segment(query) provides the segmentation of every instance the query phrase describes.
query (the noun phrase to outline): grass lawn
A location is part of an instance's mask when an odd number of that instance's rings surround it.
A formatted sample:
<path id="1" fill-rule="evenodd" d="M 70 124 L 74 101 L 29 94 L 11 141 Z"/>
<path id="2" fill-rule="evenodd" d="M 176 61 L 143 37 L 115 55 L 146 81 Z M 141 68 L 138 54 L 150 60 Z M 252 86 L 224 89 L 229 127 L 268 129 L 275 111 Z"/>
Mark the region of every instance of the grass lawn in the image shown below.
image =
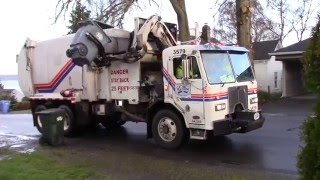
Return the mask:
<path id="1" fill-rule="evenodd" d="M 0 179 L 49 179 L 131 179 L 194 179 L 217 179 L 222 180 L 255 179 L 292 179 L 292 176 L 247 170 L 235 168 L 216 166 L 208 166 L 191 162 L 175 161 L 154 157 L 146 156 L 141 154 L 117 152 L 108 150 L 98 151 L 94 153 L 89 153 L 82 150 L 65 147 L 55 148 L 46 147 L 39 151 L 31 154 L 18 154 L 8 150 L 0 151 L 1 154 L 8 154 L 4 160 L 0 160 Z"/>
<path id="2" fill-rule="evenodd" d="M 63 179 L 110 179 L 108 176 L 96 173 L 86 166 L 82 164 L 75 165 L 73 164 L 60 162 L 58 156 L 53 156 L 48 152 L 38 152 L 30 154 L 17 154 L 11 151 L 7 150 L 1 150 L 0 153 L 6 158 L 0 161 L 0 179 L 6 180 L 15 179 Z"/>
<path id="3" fill-rule="evenodd" d="M 16 111 L 11 111 L 8 113 L 13 114 L 31 114 L 31 110 L 20 110 Z"/>

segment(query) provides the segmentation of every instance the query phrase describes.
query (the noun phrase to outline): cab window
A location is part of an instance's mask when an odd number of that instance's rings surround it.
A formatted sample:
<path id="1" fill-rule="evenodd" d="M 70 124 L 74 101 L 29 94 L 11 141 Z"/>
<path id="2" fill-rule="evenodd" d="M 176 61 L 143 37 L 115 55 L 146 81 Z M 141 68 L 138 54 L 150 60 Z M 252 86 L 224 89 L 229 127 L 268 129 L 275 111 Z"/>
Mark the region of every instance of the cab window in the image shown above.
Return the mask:
<path id="1" fill-rule="evenodd" d="M 197 62 L 196 57 L 192 56 L 190 56 L 188 57 L 190 70 L 189 71 L 190 76 L 188 77 L 191 79 L 201 79 L 201 77 L 199 67 Z M 174 77 L 175 75 L 176 79 L 182 79 L 183 75 L 182 64 L 182 59 L 180 58 L 174 58 L 173 61 Z"/>
<path id="2" fill-rule="evenodd" d="M 180 58 L 174 58 L 173 61 L 174 77 L 175 75 L 176 79 L 182 79 L 183 75 L 182 64 L 182 59 Z"/>
<path id="3" fill-rule="evenodd" d="M 190 69 L 189 71 L 190 73 L 190 77 L 188 78 L 193 79 L 201 79 L 201 77 L 199 68 L 196 58 L 197 57 L 191 56 L 189 57 L 188 57 L 190 65 L 189 64 Z"/>

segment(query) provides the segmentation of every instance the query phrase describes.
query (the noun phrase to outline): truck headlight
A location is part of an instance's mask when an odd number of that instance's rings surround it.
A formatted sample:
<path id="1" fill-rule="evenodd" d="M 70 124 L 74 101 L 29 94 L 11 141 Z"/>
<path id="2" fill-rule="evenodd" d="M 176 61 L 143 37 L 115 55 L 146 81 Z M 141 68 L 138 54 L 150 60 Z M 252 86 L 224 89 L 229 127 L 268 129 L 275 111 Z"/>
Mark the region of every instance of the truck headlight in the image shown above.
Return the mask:
<path id="1" fill-rule="evenodd" d="M 258 103 L 258 98 L 256 97 L 254 97 L 250 99 L 250 104 Z"/>
<path id="2" fill-rule="evenodd" d="M 227 109 L 226 108 L 226 104 L 224 103 L 220 104 L 215 105 L 215 111 L 219 111 Z"/>

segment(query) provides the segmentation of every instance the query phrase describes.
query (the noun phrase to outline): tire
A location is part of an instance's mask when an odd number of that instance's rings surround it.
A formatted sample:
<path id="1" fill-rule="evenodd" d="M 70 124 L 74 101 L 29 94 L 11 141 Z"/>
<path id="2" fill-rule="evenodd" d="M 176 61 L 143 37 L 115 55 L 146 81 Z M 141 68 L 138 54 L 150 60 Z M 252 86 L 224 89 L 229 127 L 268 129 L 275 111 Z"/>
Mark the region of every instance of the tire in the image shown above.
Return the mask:
<path id="1" fill-rule="evenodd" d="M 183 145 L 187 138 L 187 131 L 184 124 L 183 125 L 183 120 L 174 112 L 170 110 L 160 110 L 153 118 L 152 121 L 152 133 L 155 140 L 158 145 L 163 148 L 170 149 L 174 149 L 178 148 L 182 145 Z"/>
<path id="2" fill-rule="evenodd" d="M 61 105 L 60 107 L 59 105 L 59 108 L 64 110 L 66 114 L 66 118 L 64 124 L 64 136 L 69 137 L 74 136 L 76 133 L 76 124 L 73 112 L 69 106 L 65 105 Z"/>
<path id="3" fill-rule="evenodd" d="M 36 115 L 36 113 L 47 109 L 44 105 L 37 105 L 35 109 L 34 110 L 33 118 L 34 120 L 34 124 L 40 133 L 42 133 L 42 125 L 40 119 L 38 115 Z"/>
<path id="4" fill-rule="evenodd" d="M 127 122 L 125 121 L 121 121 L 121 113 L 116 113 L 112 115 L 107 117 L 107 120 L 100 123 L 107 129 L 111 129 L 118 128 L 125 124 Z"/>

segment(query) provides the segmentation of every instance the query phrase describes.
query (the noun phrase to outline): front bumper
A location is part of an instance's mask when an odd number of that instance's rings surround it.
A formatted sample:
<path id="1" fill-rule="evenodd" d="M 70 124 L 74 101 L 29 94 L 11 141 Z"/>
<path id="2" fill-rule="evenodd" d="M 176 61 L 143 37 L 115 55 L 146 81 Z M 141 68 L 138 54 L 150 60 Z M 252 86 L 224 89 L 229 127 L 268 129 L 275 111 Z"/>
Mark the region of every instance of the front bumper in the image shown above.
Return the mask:
<path id="1" fill-rule="evenodd" d="M 256 112 L 250 111 L 242 111 L 244 112 L 239 112 L 235 113 L 234 118 L 226 119 L 219 121 L 212 122 L 214 127 L 213 133 L 215 136 L 220 135 L 224 135 L 234 133 L 246 133 L 248 132 L 262 127 L 265 120 L 260 111 Z M 259 117 L 258 117 L 256 113 L 259 113 Z"/>

